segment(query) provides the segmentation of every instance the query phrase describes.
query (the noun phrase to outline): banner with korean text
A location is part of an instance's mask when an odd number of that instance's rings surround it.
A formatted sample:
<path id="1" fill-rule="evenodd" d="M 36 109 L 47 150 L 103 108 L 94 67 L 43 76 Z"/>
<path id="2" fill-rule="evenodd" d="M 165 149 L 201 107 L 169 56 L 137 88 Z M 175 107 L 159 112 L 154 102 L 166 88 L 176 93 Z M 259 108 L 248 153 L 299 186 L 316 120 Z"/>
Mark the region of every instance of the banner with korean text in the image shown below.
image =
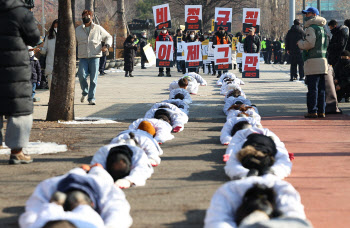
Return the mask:
<path id="1" fill-rule="evenodd" d="M 259 57 L 260 53 L 243 53 L 242 62 L 243 60 L 242 69 L 242 78 L 259 78 Z"/>
<path id="2" fill-rule="evenodd" d="M 171 28 L 171 20 L 169 4 L 162 4 L 164 5 L 160 5 L 154 6 L 152 7 L 153 11 L 155 25 L 156 26 L 154 27 L 161 31 L 162 27 Z"/>
<path id="3" fill-rule="evenodd" d="M 215 11 L 215 23 L 214 30 L 217 31 L 219 30 L 219 27 L 223 27 L 226 31 L 227 32 L 231 32 L 232 18 L 232 8 L 217 8 L 216 6 Z"/>
<path id="4" fill-rule="evenodd" d="M 229 44 L 223 44 L 219 45 L 215 45 L 214 57 L 215 61 L 215 69 L 218 70 L 228 70 L 232 69 L 232 49 Z"/>
<path id="5" fill-rule="evenodd" d="M 248 32 L 249 34 L 249 28 L 253 27 L 255 28 L 255 32 L 256 34 L 259 33 L 260 29 L 260 9 L 258 8 L 243 8 L 243 33 L 247 34 Z"/>
<path id="6" fill-rule="evenodd" d="M 186 68 L 194 68 L 199 67 L 203 65 L 202 53 L 201 46 L 201 42 L 189 42 L 191 43 L 186 43 L 184 46 L 184 50 L 185 56 L 184 54 L 185 60 Z"/>
<path id="7" fill-rule="evenodd" d="M 202 26 L 202 6 L 200 5 L 185 5 L 185 30 L 201 30 Z"/>
<path id="8" fill-rule="evenodd" d="M 172 67 L 173 65 L 173 51 L 174 53 L 173 46 L 173 42 L 167 42 L 157 41 L 156 44 L 156 58 L 157 56 L 156 63 L 156 67 Z"/>

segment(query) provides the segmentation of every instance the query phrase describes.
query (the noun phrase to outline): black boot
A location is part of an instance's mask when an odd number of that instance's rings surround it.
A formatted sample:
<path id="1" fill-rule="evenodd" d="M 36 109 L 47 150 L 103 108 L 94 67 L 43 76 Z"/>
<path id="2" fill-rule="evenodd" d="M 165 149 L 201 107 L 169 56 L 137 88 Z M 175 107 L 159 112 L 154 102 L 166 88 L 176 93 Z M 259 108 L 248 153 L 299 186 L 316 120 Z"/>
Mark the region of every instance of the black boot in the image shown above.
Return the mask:
<path id="1" fill-rule="evenodd" d="M 132 71 L 129 72 L 129 77 L 135 77 L 132 75 Z"/>
<path id="2" fill-rule="evenodd" d="M 125 71 L 125 77 L 129 77 L 128 72 L 129 71 Z"/>

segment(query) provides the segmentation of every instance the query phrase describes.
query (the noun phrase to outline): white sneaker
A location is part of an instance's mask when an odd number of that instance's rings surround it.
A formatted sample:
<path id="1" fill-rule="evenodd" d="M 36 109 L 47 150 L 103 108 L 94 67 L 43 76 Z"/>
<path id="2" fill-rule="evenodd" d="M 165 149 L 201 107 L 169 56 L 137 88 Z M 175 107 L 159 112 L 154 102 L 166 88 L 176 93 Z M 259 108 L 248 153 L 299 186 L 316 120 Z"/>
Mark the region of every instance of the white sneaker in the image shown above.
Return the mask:
<path id="1" fill-rule="evenodd" d="M 95 100 L 91 100 L 90 102 L 89 100 L 89 105 L 96 105 L 96 104 Z"/>
<path id="2" fill-rule="evenodd" d="M 86 101 L 87 95 L 84 96 L 84 94 L 81 98 L 81 103 L 84 103 Z"/>

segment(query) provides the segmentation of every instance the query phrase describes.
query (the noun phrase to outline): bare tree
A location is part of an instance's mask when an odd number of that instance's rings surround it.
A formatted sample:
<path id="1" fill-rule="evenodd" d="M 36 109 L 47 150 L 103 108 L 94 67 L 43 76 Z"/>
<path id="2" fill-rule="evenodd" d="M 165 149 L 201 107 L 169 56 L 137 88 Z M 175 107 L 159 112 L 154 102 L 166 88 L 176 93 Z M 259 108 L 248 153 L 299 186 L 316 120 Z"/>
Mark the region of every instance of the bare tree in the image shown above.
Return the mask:
<path id="1" fill-rule="evenodd" d="M 116 19 L 117 23 L 117 37 L 121 37 L 126 38 L 127 36 L 127 30 L 126 26 L 125 13 L 124 0 L 118 0 L 117 3 L 117 15 Z"/>
<path id="2" fill-rule="evenodd" d="M 85 0 L 85 9 L 93 11 L 94 9 L 94 0 Z"/>
<path id="3" fill-rule="evenodd" d="M 50 121 L 65 120 L 74 120 L 74 95 L 75 81 L 76 59 L 76 44 L 75 31 L 72 18 L 71 0 L 59 0 L 58 17 L 58 25 L 59 31 L 57 35 L 52 83 L 50 93 L 49 105 L 46 120 Z"/>

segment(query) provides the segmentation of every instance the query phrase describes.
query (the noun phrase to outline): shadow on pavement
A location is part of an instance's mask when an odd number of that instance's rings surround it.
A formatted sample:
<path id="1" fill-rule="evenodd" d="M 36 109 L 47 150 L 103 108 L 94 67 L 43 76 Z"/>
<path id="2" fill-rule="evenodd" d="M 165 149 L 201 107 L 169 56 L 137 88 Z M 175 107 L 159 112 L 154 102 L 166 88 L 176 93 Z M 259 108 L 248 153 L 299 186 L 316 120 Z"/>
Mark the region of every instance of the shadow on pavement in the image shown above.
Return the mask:
<path id="1" fill-rule="evenodd" d="M 204 221 L 206 210 L 190 210 L 186 212 L 186 219 L 187 220 L 178 222 L 167 224 L 162 224 L 166 227 L 173 228 L 199 228 L 203 227 L 204 223 L 203 223 Z"/>

